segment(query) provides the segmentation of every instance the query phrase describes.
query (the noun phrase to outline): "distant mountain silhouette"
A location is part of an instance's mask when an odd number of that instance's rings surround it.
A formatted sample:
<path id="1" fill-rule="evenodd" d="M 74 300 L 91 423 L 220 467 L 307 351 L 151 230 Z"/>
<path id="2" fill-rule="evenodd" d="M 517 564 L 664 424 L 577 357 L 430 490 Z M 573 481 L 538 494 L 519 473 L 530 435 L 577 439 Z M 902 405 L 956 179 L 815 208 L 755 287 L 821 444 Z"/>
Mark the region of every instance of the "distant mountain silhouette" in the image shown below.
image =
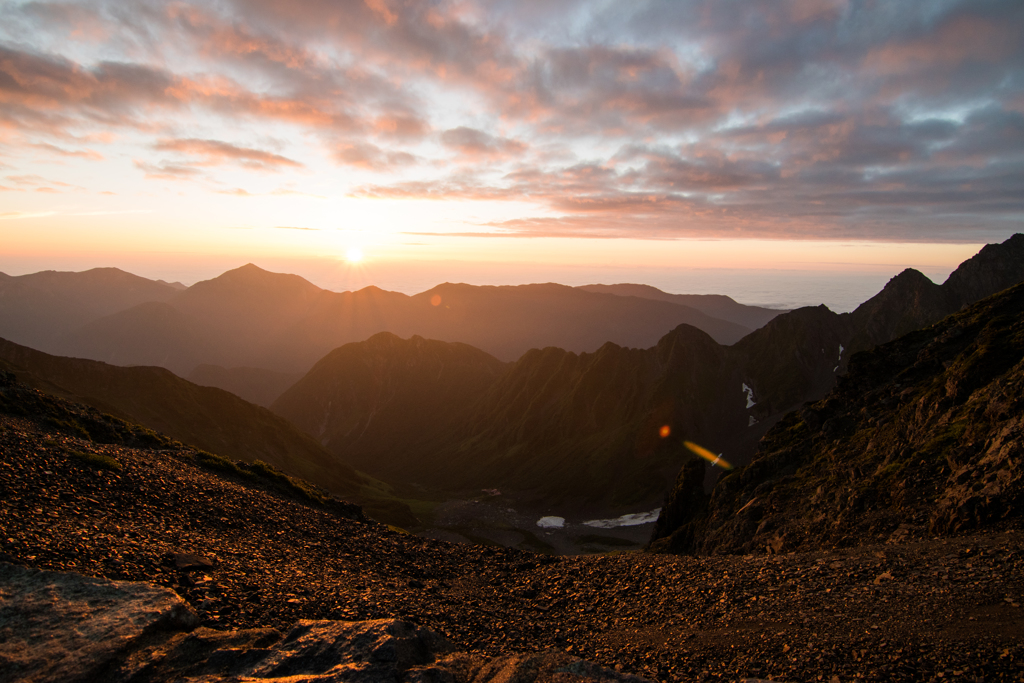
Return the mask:
<path id="1" fill-rule="evenodd" d="M 244 367 L 226 368 L 214 365 L 199 365 L 185 378 L 198 385 L 222 388 L 252 403 L 268 408 L 280 395 L 303 376 L 299 373 L 282 373 L 260 368 L 250 368 Z"/>
<path id="2" fill-rule="evenodd" d="M 749 328 L 711 317 L 691 307 L 669 302 L 597 293 L 552 283 L 514 286 L 479 286 L 445 283 L 411 298 L 431 315 L 427 330 L 419 334 L 437 339 L 467 343 L 507 361 L 516 360 L 530 349 L 554 346 L 578 353 L 595 351 L 608 341 L 622 346 L 644 348 L 652 345 L 669 330 L 684 323 L 703 330 L 722 344 L 733 344 L 748 333 Z"/>
<path id="3" fill-rule="evenodd" d="M 55 342 L 61 336 L 91 321 L 145 302 L 165 302 L 179 291 L 180 285 L 145 279 L 114 268 L 97 268 L 79 273 L 48 271 L 19 276 L 0 275 L 0 336 L 42 350 L 53 351 L 57 349 Z"/>
<path id="4" fill-rule="evenodd" d="M 825 399 L 789 414 L 767 434 L 749 466 L 721 477 L 709 498 L 702 490 L 704 464 L 695 460 L 684 468 L 658 522 L 651 547 L 660 551 L 701 554 L 806 550 L 925 538 L 937 533 L 955 533 L 1002 524 L 1024 515 L 1024 477 L 1018 464 L 1024 452 L 1019 436 L 1024 412 L 1024 287 L 1023 283 L 984 300 L 929 327 L 853 357 L 849 373 Z M 991 278 L 982 288 L 973 280 L 968 292 L 977 293 L 1002 283 Z M 962 281 L 954 280 L 953 294 L 961 292 Z"/>
<path id="5" fill-rule="evenodd" d="M 687 306 L 715 318 L 735 323 L 751 330 L 760 328 L 775 317 L 788 311 L 784 309 L 774 309 L 740 304 L 730 297 L 723 295 L 706 295 L 674 294 L 668 293 L 649 285 L 637 284 L 622 284 L 608 285 L 597 284 L 577 287 L 585 291 L 660 300 Z"/>
<path id="6" fill-rule="evenodd" d="M 136 305 L 88 322 L 48 343 L 48 348 L 67 356 L 82 356 L 115 364 L 158 365 L 188 377 L 198 365 L 260 368 L 282 373 L 302 373 L 334 348 L 386 330 L 404 338 L 416 336 L 471 344 L 506 361 L 513 361 L 531 348 L 555 345 L 577 352 L 595 350 L 608 340 L 626 346 L 651 346 L 667 331 L 683 322 L 703 329 L 721 343 L 733 344 L 751 330 L 747 327 L 716 318 L 679 303 L 593 292 L 555 284 L 498 287 L 444 284 L 412 297 L 370 286 L 356 292 L 337 293 L 324 290 L 295 275 L 271 273 L 249 264 L 178 292 L 167 286 L 170 296 Z"/>

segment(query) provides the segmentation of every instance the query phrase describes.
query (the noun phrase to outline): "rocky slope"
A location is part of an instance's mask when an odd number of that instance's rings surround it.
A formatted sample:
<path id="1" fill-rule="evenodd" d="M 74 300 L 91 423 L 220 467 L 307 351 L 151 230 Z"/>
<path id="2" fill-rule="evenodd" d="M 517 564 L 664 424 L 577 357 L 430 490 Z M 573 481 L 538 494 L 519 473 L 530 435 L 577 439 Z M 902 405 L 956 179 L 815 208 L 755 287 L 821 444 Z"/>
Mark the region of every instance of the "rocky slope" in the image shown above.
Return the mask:
<path id="1" fill-rule="evenodd" d="M 125 368 L 88 360 L 52 356 L 0 339 L 0 369 L 11 372 L 26 385 L 89 405 L 93 412 L 74 418 L 86 437 L 94 437 L 90 424 L 109 415 L 143 425 L 181 442 L 229 459 L 252 463 L 258 460 L 310 481 L 334 493 L 358 500 L 377 518 L 392 523 L 408 525 L 417 523 L 407 505 L 395 499 L 388 488 L 343 463 L 290 423 L 266 409 L 249 403 L 221 389 L 197 386 L 161 368 L 147 367 Z M 96 435 L 105 433 L 105 428 L 97 427 Z M 24 400 L 36 400 L 27 395 Z"/>
<path id="2" fill-rule="evenodd" d="M 0 644 L 0 677 L 29 683 L 60 680 L 66 682 L 101 680 L 107 683 L 143 683 L 237 679 L 290 683 L 298 681 L 382 683 L 437 681 L 452 683 L 502 683 L 513 680 L 525 683 L 615 682 L 644 683 L 645 679 L 609 670 L 558 651 L 498 657 L 484 657 L 455 652 L 451 643 L 429 629 L 396 619 L 360 621 L 301 620 L 286 632 L 265 628 L 226 631 L 197 627 L 198 617 L 173 591 L 146 583 L 103 580 L 69 572 L 49 572 L 0 563 L 0 589 L 6 598 L 0 606 L 0 621 L 7 637 Z"/>
<path id="3" fill-rule="evenodd" d="M 660 681 L 763 679 L 801 681 L 861 679 L 899 681 L 945 678 L 1016 680 L 1024 671 L 1024 617 L 1019 606 L 1024 595 L 1024 554 L 1019 533 L 1000 533 L 764 557 L 688 557 L 636 554 L 556 558 L 491 547 L 459 546 L 418 538 L 354 519 L 349 508 L 328 506 L 279 484 L 273 473 L 214 470 L 191 450 L 163 442 L 155 450 L 126 436 L 121 442 L 98 443 L 49 422 L 43 409 L 23 402 L 0 407 L 0 561 L 47 570 L 150 583 L 174 590 L 197 615 L 201 629 L 177 641 L 192 658 L 222 649 L 222 674 L 247 650 L 255 663 L 268 655 L 299 620 L 398 619 L 432 629 L 471 657 L 524 657 L 529 653 L 554 650 Z M 171 661 L 144 647 L 126 652 L 119 671 L 161 673 Z M 53 410 L 84 411 L 54 399 Z M 241 633 L 237 629 L 264 629 L 261 639 Z"/>
<path id="4" fill-rule="evenodd" d="M 1024 511 L 1024 474 L 1020 466 L 1024 428 L 1024 283 L 975 304 L 931 326 L 854 357 L 837 387 L 824 399 L 788 415 L 765 436 L 751 464 L 720 478 L 709 500 L 694 496 L 694 478 L 701 479 L 699 464 L 685 469 L 655 531 L 652 549 L 691 553 L 775 552 L 880 542 L 890 538 L 917 538 L 981 527 L 1018 528 Z"/>

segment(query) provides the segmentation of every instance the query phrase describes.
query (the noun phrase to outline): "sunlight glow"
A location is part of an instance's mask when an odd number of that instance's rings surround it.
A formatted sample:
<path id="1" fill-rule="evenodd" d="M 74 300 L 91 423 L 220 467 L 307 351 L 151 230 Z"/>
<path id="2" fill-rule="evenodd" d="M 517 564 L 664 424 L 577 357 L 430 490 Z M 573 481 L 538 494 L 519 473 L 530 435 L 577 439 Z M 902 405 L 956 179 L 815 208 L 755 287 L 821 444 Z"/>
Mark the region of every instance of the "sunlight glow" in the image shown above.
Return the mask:
<path id="1" fill-rule="evenodd" d="M 364 256 L 362 249 L 355 247 L 350 247 L 345 251 L 346 260 L 352 263 L 357 263 L 363 260 Z"/>

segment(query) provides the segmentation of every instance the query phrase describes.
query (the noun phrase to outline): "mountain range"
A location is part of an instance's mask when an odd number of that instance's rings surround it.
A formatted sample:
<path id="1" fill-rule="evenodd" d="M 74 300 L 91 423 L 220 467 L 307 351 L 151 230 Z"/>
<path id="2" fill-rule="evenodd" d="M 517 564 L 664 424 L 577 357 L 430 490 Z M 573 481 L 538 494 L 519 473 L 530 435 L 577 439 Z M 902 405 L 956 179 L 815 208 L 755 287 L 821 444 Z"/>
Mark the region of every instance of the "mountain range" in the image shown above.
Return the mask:
<path id="1" fill-rule="evenodd" d="M 156 365 L 200 382 L 230 390 L 266 406 L 327 353 L 340 346 L 386 330 L 403 338 L 414 336 L 471 344 L 505 361 L 514 361 L 531 348 L 557 346 L 577 352 L 593 351 L 609 340 L 626 346 L 650 346 L 679 323 L 693 324 L 724 344 L 731 344 L 780 311 L 740 305 L 726 297 L 676 297 L 652 288 L 623 285 L 593 289 L 547 284 L 496 287 L 446 283 L 414 296 L 368 287 L 356 292 L 333 293 L 294 275 L 271 273 L 250 264 L 188 287 L 147 280 L 109 267 L 78 273 L 43 272 L 30 275 L 0 277 L 0 337 L 53 354 L 87 358 L 117 365 Z"/>
<path id="2" fill-rule="evenodd" d="M 501 373 L 496 359 L 484 360 L 477 349 L 433 342 L 377 338 L 343 347 L 322 361 L 272 405 L 272 410 L 292 421 L 342 459 L 378 476 L 435 487 L 514 490 L 536 502 L 578 509 L 657 506 L 679 468 L 691 455 L 684 441 L 698 442 L 736 466 L 748 463 L 765 431 L 792 410 L 828 394 L 846 368 L 850 355 L 939 320 L 976 296 L 989 294 L 1024 280 L 1024 236 L 1018 235 L 999 245 L 990 245 L 959 267 L 942 286 L 912 269 L 895 276 L 880 293 L 849 314 L 835 314 L 824 306 L 803 308 L 777 316 L 732 346 L 721 345 L 699 329 L 681 324 L 649 349 L 629 349 L 608 342 L 595 352 L 579 354 L 557 348 L 533 349 Z M 460 384 L 476 368 L 472 392 Z M 448 365 L 437 362 L 442 353 Z"/>
<path id="3" fill-rule="evenodd" d="M 820 305 L 782 313 L 740 305 L 721 297 L 679 297 L 635 285 L 483 287 L 443 285 L 413 297 L 372 288 L 339 294 L 322 290 L 296 276 L 272 274 L 250 265 L 185 289 L 161 283 L 146 285 L 167 299 L 140 303 L 51 338 L 112 360 L 143 363 L 151 357 L 212 382 L 233 383 L 272 405 L 268 412 L 219 390 L 201 388 L 158 368 L 130 368 L 43 355 L 11 343 L 0 345 L 6 363 L 36 386 L 75 398 L 228 457 L 261 458 L 339 493 L 375 498 L 384 515 L 422 525 L 406 505 L 424 497 L 502 495 L 529 510 L 574 515 L 611 515 L 658 507 L 683 465 L 689 500 L 717 480 L 719 469 L 697 471 L 685 442 L 696 442 L 739 467 L 751 461 L 761 437 L 793 410 L 829 394 L 854 354 L 931 324 L 971 303 L 1024 280 L 1024 236 L 1017 234 L 1002 244 L 986 246 L 939 286 L 914 269 L 899 273 L 881 292 L 849 314 L 837 314 Z M 602 334 L 647 335 L 683 314 L 721 323 L 720 330 L 764 323 L 730 345 L 687 323 L 679 324 L 644 349 L 607 341 L 583 352 L 547 345 L 529 349 L 514 360 L 468 343 L 377 329 L 418 322 L 448 335 L 462 334 L 508 350 L 544 336 L 593 343 Z M 3 310 L 28 311 L 23 278 L 3 278 Z M 342 336 L 375 332 L 326 352 L 297 381 L 299 361 Z M 134 299 L 106 293 L 107 309 Z M 98 273 L 115 280 L 144 285 L 105 270 Z"/>

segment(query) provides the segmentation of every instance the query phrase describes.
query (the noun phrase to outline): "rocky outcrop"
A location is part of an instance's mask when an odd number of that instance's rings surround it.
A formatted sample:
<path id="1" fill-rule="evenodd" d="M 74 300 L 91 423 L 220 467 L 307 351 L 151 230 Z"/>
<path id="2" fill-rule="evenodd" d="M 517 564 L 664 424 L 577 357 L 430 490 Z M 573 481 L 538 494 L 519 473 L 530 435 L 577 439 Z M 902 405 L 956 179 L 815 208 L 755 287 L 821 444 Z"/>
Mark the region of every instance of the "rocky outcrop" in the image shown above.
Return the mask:
<path id="1" fill-rule="evenodd" d="M 72 573 L 39 571 L 0 562 L 0 679 L 12 681 L 66 681 L 70 683 L 92 679 L 105 664 L 125 655 L 137 642 L 160 631 L 180 631 L 195 627 L 198 623 L 197 617 L 179 597 L 171 591 L 143 583 L 121 582 L 87 577 Z"/>
<path id="2" fill-rule="evenodd" d="M 659 525 L 652 550 L 699 554 L 769 552 L 839 547 L 935 534 L 962 533 L 971 529 L 1016 527 L 1024 513 L 1024 472 L 1020 466 L 1024 433 L 1024 287 L 1023 283 L 980 302 L 932 326 L 852 358 L 849 372 L 827 398 L 788 415 L 767 434 L 751 463 L 721 478 L 706 506 L 683 507 L 675 499 L 692 499 L 683 477 L 666 511 L 675 517 Z"/>
<path id="3" fill-rule="evenodd" d="M 157 683 L 174 681 L 239 680 L 291 682 L 304 681 L 359 683 L 409 682 L 484 683 L 492 682 L 597 681 L 640 683 L 645 679 L 608 670 L 558 651 L 489 658 L 454 652 L 452 645 L 432 630 L 393 618 L 359 622 L 301 620 L 285 633 L 270 629 L 222 631 L 196 627 L 199 619 L 173 591 L 148 584 L 92 578 L 73 573 L 41 571 L 0 563 L 0 678 L 25 682 L 60 681 L 67 683 L 101 680 L 111 683 Z"/>

